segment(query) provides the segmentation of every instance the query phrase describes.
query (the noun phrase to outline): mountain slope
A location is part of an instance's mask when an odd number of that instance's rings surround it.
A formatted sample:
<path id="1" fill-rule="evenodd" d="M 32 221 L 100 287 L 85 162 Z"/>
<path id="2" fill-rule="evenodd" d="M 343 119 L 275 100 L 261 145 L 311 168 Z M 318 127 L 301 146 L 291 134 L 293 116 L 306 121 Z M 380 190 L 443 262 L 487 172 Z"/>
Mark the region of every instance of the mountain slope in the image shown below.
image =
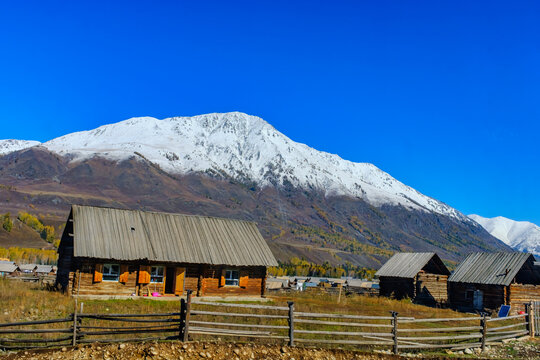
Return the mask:
<path id="1" fill-rule="evenodd" d="M 522 221 L 516 221 L 500 216 L 492 218 L 487 218 L 476 215 L 469 215 L 469 217 L 485 228 L 490 234 L 504 242 L 506 244 L 520 251 L 529 252 L 540 256 L 540 227 L 530 222 Z"/>
<path id="2" fill-rule="evenodd" d="M 467 221 L 466 217 L 454 209 L 403 184 L 370 163 L 355 163 L 344 160 L 337 155 L 321 152 L 291 140 L 260 118 L 240 113 L 226 113 L 186 117 L 177 117 L 160 120 L 148 117 L 130 119 L 115 124 L 102 126 L 94 130 L 75 133 L 55 139 L 43 144 L 48 149 L 59 154 L 72 156 L 74 161 L 91 158 L 96 155 L 115 160 L 125 160 L 137 152 L 169 173 L 184 174 L 195 172 L 210 172 L 227 175 L 238 180 L 255 182 L 260 186 L 289 184 L 309 189 L 317 189 L 327 195 L 343 195 L 361 198 L 374 205 L 391 204 L 430 211 Z"/>
<path id="3" fill-rule="evenodd" d="M 25 149 L 34 146 L 41 144 L 37 141 L 17 140 L 13 139 L 9 139 L 7 140 L 0 140 L 0 155 L 4 155 L 13 152 Z"/>
<path id="4" fill-rule="evenodd" d="M 334 264 L 348 262 L 376 268 L 395 251 L 437 251 L 447 260 L 456 261 L 471 251 L 508 250 L 507 246 L 487 233 L 481 226 L 445 204 L 421 194 L 370 164 L 349 162 L 335 155 L 321 152 L 292 141 L 261 119 L 240 113 L 226 113 L 160 120 L 152 118 L 135 118 L 89 131 L 70 134 L 37 146 L 0 156 L 0 185 L 0 207 L 14 213 L 23 210 L 41 214 L 50 222 L 65 218 L 72 203 L 229 217 L 256 221 L 278 259 L 285 260 L 295 256 L 319 263 L 327 261 Z"/>

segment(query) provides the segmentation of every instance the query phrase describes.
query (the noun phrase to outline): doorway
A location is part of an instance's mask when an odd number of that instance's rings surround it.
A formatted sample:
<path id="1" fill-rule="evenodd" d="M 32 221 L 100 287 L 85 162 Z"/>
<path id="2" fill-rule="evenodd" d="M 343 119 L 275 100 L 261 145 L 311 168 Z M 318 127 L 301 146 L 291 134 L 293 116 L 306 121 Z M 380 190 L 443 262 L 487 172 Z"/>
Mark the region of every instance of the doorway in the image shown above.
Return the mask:
<path id="1" fill-rule="evenodd" d="M 166 268 L 165 287 L 165 294 L 174 294 L 175 292 L 174 286 L 175 274 L 175 268 L 173 267 L 168 267 Z"/>
<path id="2" fill-rule="evenodd" d="M 483 292 L 480 290 L 475 290 L 473 294 L 473 308 L 476 310 L 483 310 Z"/>

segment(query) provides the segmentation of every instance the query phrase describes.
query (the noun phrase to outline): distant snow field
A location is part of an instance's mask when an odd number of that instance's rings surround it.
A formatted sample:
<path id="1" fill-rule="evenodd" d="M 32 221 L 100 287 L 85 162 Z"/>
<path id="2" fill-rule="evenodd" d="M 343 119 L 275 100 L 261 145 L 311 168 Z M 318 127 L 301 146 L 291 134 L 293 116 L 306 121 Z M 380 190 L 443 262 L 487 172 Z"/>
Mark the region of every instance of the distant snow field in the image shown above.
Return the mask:
<path id="1" fill-rule="evenodd" d="M 488 231 L 492 235 L 512 247 L 520 251 L 528 252 L 536 255 L 540 255 L 540 227 L 530 222 L 522 221 L 516 221 L 500 216 L 492 218 L 487 218 L 476 215 L 469 215 L 469 217 L 478 223 Z"/>
<path id="2" fill-rule="evenodd" d="M 25 149 L 34 146 L 41 144 L 37 141 L 18 140 L 12 139 L 8 139 L 6 140 L 0 140 L 0 155 L 4 155 L 13 152 Z"/>

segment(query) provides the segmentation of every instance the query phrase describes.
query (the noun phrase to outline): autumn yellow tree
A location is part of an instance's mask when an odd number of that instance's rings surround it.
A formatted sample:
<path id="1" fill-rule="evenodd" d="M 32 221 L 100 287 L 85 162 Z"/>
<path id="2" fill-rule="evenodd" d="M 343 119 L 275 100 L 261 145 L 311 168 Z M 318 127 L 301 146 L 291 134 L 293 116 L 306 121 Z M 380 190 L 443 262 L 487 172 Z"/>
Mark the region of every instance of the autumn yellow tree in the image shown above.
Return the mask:
<path id="1" fill-rule="evenodd" d="M 5 214 L 4 214 L 2 218 L 2 228 L 8 232 L 12 232 L 11 231 L 13 227 L 13 222 L 11 219 L 10 213 L 9 212 Z"/>

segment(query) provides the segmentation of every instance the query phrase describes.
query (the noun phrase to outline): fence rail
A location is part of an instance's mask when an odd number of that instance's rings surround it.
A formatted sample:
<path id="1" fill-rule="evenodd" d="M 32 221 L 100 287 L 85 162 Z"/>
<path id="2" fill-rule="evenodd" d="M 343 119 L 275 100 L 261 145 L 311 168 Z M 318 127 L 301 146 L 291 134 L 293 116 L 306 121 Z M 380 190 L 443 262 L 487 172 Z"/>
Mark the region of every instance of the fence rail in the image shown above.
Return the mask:
<path id="1" fill-rule="evenodd" d="M 395 354 L 404 349 L 436 349 L 447 348 L 455 350 L 478 347 L 482 348 L 500 341 L 525 335 L 535 336 L 535 325 L 538 321 L 534 307 L 529 307 L 527 313 L 503 318 L 490 318 L 486 316 L 477 316 L 454 318 L 417 318 L 400 316 L 394 311 L 388 316 L 366 316 L 360 315 L 295 311 L 294 302 L 289 302 L 287 307 L 280 306 L 192 301 L 190 292 L 185 299 L 181 299 L 180 312 L 145 314 L 87 314 L 75 312 L 68 318 L 0 324 L 0 349 L 45 348 L 96 342 L 128 342 L 158 340 L 174 340 L 205 339 L 219 337 L 243 339 L 260 338 L 267 342 L 287 343 L 294 347 L 296 343 L 311 344 L 321 344 L 385 348 L 391 348 Z M 38 327 L 46 324 L 47 328 Z"/>

